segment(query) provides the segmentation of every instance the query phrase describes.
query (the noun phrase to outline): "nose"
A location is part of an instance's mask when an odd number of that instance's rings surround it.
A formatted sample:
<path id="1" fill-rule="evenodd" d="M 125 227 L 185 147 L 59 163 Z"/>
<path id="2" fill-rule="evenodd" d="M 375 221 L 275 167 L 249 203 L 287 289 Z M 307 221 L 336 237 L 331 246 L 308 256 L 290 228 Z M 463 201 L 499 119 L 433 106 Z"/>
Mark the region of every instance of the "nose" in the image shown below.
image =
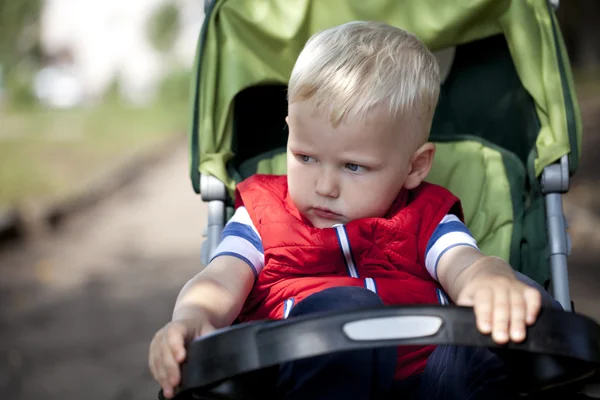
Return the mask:
<path id="1" fill-rule="evenodd" d="M 333 198 L 337 198 L 339 195 L 339 183 L 335 172 L 327 169 L 322 170 L 317 179 L 316 192 L 319 195 L 323 197 Z"/>

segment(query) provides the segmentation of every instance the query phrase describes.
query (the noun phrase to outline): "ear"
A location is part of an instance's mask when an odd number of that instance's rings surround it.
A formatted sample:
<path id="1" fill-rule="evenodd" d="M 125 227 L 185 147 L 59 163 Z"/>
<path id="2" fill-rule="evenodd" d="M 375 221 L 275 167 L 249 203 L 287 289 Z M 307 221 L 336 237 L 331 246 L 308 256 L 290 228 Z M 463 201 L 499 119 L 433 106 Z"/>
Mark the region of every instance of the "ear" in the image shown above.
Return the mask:
<path id="1" fill-rule="evenodd" d="M 420 185 L 427 176 L 432 166 L 436 148 L 434 143 L 427 142 L 416 150 L 411 157 L 410 169 L 404 184 L 404 188 L 410 190 L 415 188 Z"/>

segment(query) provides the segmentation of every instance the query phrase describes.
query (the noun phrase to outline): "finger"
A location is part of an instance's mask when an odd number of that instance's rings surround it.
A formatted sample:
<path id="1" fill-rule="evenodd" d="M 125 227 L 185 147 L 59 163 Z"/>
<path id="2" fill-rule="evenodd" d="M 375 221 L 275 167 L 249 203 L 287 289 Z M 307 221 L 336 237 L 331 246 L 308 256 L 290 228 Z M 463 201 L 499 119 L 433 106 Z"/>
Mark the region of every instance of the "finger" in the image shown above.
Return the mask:
<path id="1" fill-rule="evenodd" d="M 155 344 L 156 338 L 154 338 L 150 344 L 148 362 L 148 366 L 153 377 L 157 380 L 157 375 L 155 367 Z"/>
<path id="2" fill-rule="evenodd" d="M 493 320 L 492 337 L 495 342 L 499 344 L 507 343 L 509 337 L 508 334 L 508 328 L 510 315 L 509 300 L 509 291 L 505 289 L 498 289 L 494 291 L 493 308 Z"/>
<path id="3" fill-rule="evenodd" d="M 520 289 L 510 291 L 510 339 L 515 342 L 522 342 L 525 338 L 525 329 L 526 307 L 524 295 Z"/>
<path id="4" fill-rule="evenodd" d="M 493 294 L 492 290 L 486 289 L 481 289 L 475 293 L 473 297 L 474 309 L 475 314 L 476 318 L 477 326 L 480 332 L 484 334 L 489 334 L 492 330 L 492 316 Z"/>
<path id="5" fill-rule="evenodd" d="M 161 348 L 162 338 L 161 331 L 155 335 L 150 347 L 149 365 L 152 375 L 157 382 L 162 386 L 164 379 L 164 373 L 161 367 Z"/>
<path id="6" fill-rule="evenodd" d="M 185 359 L 186 350 L 185 349 L 185 332 L 178 328 L 173 328 L 175 329 L 170 329 L 167 333 L 167 341 L 172 351 L 174 357 L 177 362 L 180 363 Z"/>
<path id="7" fill-rule="evenodd" d="M 179 382 L 179 363 L 176 362 L 172 349 L 169 342 L 169 333 L 164 335 L 163 344 L 161 351 L 161 363 L 164 373 L 165 383 L 170 386 L 176 386 Z"/>
<path id="8" fill-rule="evenodd" d="M 153 361 L 155 373 L 155 378 L 163 389 L 163 391 L 170 386 L 168 382 L 166 370 L 164 369 L 162 359 L 162 348 L 158 347 L 156 356 L 155 356 Z"/>
<path id="9" fill-rule="evenodd" d="M 173 396 L 173 388 L 169 387 L 163 387 L 163 396 L 168 399 L 172 398 Z"/>
<path id="10" fill-rule="evenodd" d="M 526 322 L 528 325 L 532 325 L 538 317 L 541 307 L 541 293 L 534 288 L 530 287 L 525 287 L 524 294 L 526 306 Z"/>

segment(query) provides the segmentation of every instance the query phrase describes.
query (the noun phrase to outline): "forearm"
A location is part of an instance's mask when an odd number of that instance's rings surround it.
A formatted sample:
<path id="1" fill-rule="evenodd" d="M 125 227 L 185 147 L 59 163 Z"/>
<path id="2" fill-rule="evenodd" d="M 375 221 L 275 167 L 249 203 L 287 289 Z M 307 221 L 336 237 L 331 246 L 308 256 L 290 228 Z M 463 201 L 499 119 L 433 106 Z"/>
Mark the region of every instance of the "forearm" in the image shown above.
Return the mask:
<path id="1" fill-rule="evenodd" d="M 205 277 L 198 275 L 188 282 L 179 294 L 173 313 L 173 321 L 182 320 L 196 320 L 201 315 L 205 315 L 209 320 L 212 326 L 218 328 L 226 326 L 231 324 L 239 311 L 234 308 L 236 303 L 231 292 L 217 281 L 209 277 Z"/>
<path id="2" fill-rule="evenodd" d="M 206 317 L 214 328 L 220 328 L 231 325 L 240 312 L 245 301 L 253 285 L 254 277 L 248 266 L 241 261 L 230 257 L 219 257 L 203 271 L 190 280 L 181 291 L 176 302 L 173 314 L 173 320 L 196 320 L 200 316 Z"/>

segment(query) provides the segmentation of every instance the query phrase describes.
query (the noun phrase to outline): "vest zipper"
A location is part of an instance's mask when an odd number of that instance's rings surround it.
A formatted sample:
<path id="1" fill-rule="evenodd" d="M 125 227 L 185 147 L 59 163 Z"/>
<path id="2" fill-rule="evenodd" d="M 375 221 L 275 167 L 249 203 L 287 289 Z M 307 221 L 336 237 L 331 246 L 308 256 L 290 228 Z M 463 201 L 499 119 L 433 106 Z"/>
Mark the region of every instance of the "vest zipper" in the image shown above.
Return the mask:
<path id="1" fill-rule="evenodd" d="M 284 301 L 283 318 L 283 319 L 287 319 L 294 305 L 295 299 L 295 298 L 291 297 L 293 298 L 289 298 Z"/>
<path id="2" fill-rule="evenodd" d="M 365 288 L 375 293 L 377 293 L 377 289 L 376 287 L 375 280 L 372 278 L 365 278 Z"/>
<path id="3" fill-rule="evenodd" d="M 349 239 L 344 225 L 340 224 L 333 226 L 336 231 L 338 241 L 344 260 L 347 269 L 350 276 L 355 278 L 359 277 L 354 260 L 352 254 Z"/>
<path id="4" fill-rule="evenodd" d="M 451 303 L 450 302 L 447 296 L 444 291 L 438 288 L 436 288 L 436 294 L 438 301 L 439 304 L 442 305 L 448 305 Z"/>

